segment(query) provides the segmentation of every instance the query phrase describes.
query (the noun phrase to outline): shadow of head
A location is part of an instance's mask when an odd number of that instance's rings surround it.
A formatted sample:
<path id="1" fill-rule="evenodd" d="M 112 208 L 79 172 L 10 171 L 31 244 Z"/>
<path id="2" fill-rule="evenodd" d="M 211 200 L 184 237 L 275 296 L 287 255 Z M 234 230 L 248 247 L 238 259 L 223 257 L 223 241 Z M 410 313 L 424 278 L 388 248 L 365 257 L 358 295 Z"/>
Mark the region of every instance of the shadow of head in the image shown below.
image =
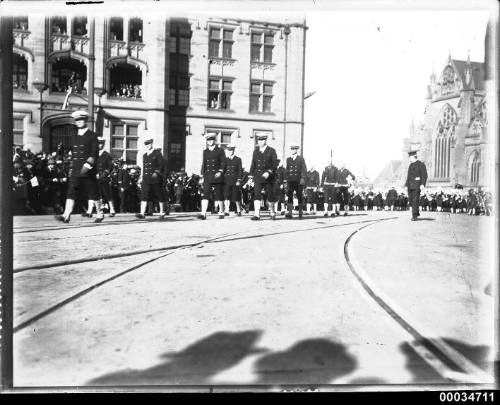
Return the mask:
<path id="1" fill-rule="evenodd" d="M 286 350 L 266 355 L 258 360 L 255 367 L 256 372 L 259 376 L 258 384 L 327 384 L 339 377 L 350 373 L 355 370 L 357 363 L 355 358 L 347 352 L 346 347 L 342 344 L 323 339 L 309 339 L 297 343 Z"/>
<path id="2" fill-rule="evenodd" d="M 237 332 L 217 332 L 198 341 L 177 352 L 167 352 L 162 355 L 163 362 L 147 369 L 139 370 L 133 370 L 127 369 L 102 376 L 90 381 L 87 385 L 153 385 L 186 384 L 196 385 L 201 384 L 207 384 L 210 377 L 226 369 L 233 367 L 249 355 L 265 352 L 265 349 L 259 349 L 254 347 L 263 332 L 257 330 Z"/>

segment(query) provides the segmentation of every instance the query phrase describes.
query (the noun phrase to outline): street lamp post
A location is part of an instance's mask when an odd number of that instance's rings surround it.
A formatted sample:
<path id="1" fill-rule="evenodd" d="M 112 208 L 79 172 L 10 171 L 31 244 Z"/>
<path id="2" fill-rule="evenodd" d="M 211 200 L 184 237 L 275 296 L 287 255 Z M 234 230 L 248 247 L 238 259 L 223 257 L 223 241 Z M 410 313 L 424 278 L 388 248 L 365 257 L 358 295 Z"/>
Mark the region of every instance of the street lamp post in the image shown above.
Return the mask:
<path id="1" fill-rule="evenodd" d="M 39 91 L 40 95 L 40 127 L 39 129 L 40 133 L 40 137 L 42 137 L 42 122 L 43 104 L 43 100 L 42 96 L 44 91 L 48 89 L 48 85 L 44 82 L 38 81 L 38 80 L 32 83 L 32 85 Z"/>

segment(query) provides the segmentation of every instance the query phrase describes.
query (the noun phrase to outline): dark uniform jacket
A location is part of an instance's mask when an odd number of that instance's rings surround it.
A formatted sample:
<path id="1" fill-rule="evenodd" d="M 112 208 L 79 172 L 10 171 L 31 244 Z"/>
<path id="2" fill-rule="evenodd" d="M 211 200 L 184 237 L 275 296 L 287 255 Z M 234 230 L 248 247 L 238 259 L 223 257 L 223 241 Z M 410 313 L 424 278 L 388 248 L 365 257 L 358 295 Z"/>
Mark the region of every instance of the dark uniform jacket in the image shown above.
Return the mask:
<path id="1" fill-rule="evenodd" d="M 111 170 L 113 169 L 113 164 L 111 155 L 106 151 L 104 151 L 99 155 L 97 159 L 97 169 L 99 176 L 99 180 L 102 181 L 109 181 L 110 177 Z"/>
<path id="2" fill-rule="evenodd" d="M 316 171 L 317 170 L 307 171 L 306 183 L 306 187 L 319 187 L 320 183 L 320 179 L 319 174 L 320 173 Z"/>
<path id="3" fill-rule="evenodd" d="M 158 149 L 154 149 L 149 155 L 146 152 L 143 156 L 143 167 L 142 180 L 143 184 L 157 184 L 161 182 L 161 178 L 160 176 L 163 170 L 163 165 L 164 161 L 161 153 Z"/>
<path id="4" fill-rule="evenodd" d="M 124 188 L 122 189 L 126 190 L 129 188 L 130 184 L 130 177 L 129 173 L 127 169 L 119 168 L 117 174 L 117 182 L 119 189 Z"/>
<path id="5" fill-rule="evenodd" d="M 391 188 L 387 193 L 387 195 L 386 199 L 389 204 L 389 205 L 393 205 L 394 203 L 397 199 L 398 195 L 396 190 Z"/>
<path id="6" fill-rule="evenodd" d="M 276 184 L 279 185 L 283 184 L 286 178 L 286 170 L 283 166 L 279 166 L 276 171 L 275 180 L 276 180 Z"/>
<path id="7" fill-rule="evenodd" d="M 274 182 L 275 178 L 276 170 L 278 165 L 278 161 L 277 156 L 275 149 L 267 145 L 265 151 L 260 153 L 260 148 L 258 147 L 253 151 L 252 161 L 250 169 L 250 173 L 253 177 L 253 181 L 256 183 L 270 183 Z M 265 172 L 269 172 L 269 176 L 266 180 L 262 176 Z"/>
<path id="8" fill-rule="evenodd" d="M 351 176 L 352 180 L 355 180 L 355 176 L 347 169 L 345 168 L 343 169 L 339 169 L 337 173 L 337 183 L 342 186 L 347 186 L 348 184 L 348 176 Z"/>
<path id="9" fill-rule="evenodd" d="M 338 171 L 337 167 L 333 165 L 326 166 L 323 172 L 321 182 L 322 186 L 324 186 L 326 182 L 327 183 L 333 183 L 329 185 L 332 185 L 337 182 L 338 175 Z"/>
<path id="10" fill-rule="evenodd" d="M 409 190 L 419 189 L 421 184 L 425 186 L 427 179 L 427 172 L 425 164 L 422 162 L 417 160 L 409 165 L 407 179 L 405 185 Z"/>
<path id="11" fill-rule="evenodd" d="M 71 150 L 72 154 L 71 167 L 71 177 L 84 177 L 95 178 L 97 172 L 96 167 L 96 163 L 98 156 L 98 140 L 97 135 L 88 129 L 83 135 L 73 134 L 72 137 Z M 85 163 L 87 163 L 92 166 L 92 169 L 86 170 L 82 173 L 82 169 Z"/>
<path id="12" fill-rule="evenodd" d="M 224 175 L 224 183 L 232 186 L 236 184 L 237 181 L 241 183 L 243 179 L 243 175 L 242 162 L 241 158 L 233 155 L 232 158 L 227 157 L 225 162 Z"/>
<path id="13" fill-rule="evenodd" d="M 204 183 L 221 183 L 223 180 L 223 175 L 215 179 L 215 175 L 218 171 L 222 174 L 224 173 L 224 169 L 226 157 L 222 149 L 217 146 L 216 145 L 212 151 L 207 147 L 203 152 L 203 160 L 200 174 L 204 177 Z"/>
<path id="14" fill-rule="evenodd" d="M 296 158 L 288 157 L 286 161 L 286 181 L 299 181 L 303 178 L 304 184 L 307 176 L 307 169 L 305 161 L 302 156 L 296 155 Z"/>

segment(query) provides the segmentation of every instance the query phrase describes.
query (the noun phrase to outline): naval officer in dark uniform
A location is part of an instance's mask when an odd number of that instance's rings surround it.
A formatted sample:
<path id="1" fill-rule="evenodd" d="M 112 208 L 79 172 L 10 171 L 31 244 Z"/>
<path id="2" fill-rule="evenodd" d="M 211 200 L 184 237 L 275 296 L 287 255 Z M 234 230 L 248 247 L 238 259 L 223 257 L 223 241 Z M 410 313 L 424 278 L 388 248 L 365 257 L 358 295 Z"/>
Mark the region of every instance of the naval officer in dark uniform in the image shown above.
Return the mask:
<path id="1" fill-rule="evenodd" d="M 113 169 L 113 162 L 110 153 L 104 150 L 105 142 L 105 138 L 98 138 L 99 146 L 99 155 L 97 161 L 97 173 L 98 187 L 101 207 L 105 201 L 109 206 L 109 216 L 112 217 L 116 214 L 113 200 L 111 191 L 111 173 Z"/>
<path id="2" fill-rule="evenodd" d="M 164 160 L 161 151 L 153 148 L 153 139 L 149 138 L 144 141 L 146 152 L 143 156 L 143 169 L 141 175 L 142 179 L 141 186 L 141 192 L 140 213 L 136 214 L 136 217 L 144 220 L 149 200 L 150 201 L 158 200 L 160 211 L 159 219 L 162 220 L 165 216 L 164 201 L 165 199 L 161 179 L 161 175 L 163 172 Z"/>
<path id="3" fill-rule="evenodd" d="M 201 202 L 201 212 L 198 216 L 199 219 L 205 220 L 209 201 L 211 188 L 214 187 L 214 204 L 219 213 L 219 219 L 224 219 L 223 204 L 223 176 L 225 165 L 225 155 L 223 150 L 216 145 L 216 133 L 208 133 L 203 136 L 205 136 L 207 147 L 203 152 L 203 158 L 201 172 L 200 183 L 203 183 L 203 196 Z"/>
<path id="4" fill-rule="evenodd" d="M 334 217 L 336 212 L 336 205 L 338 202 L 338 192 L 337 188 L 338 174 L 338 168 L 333 164 L 333 160 L 331 157 L 329 164 L 325 168 L 322 175 L 321 183 L 324 193 L 324 218 L 329 216 Z M 328 212 L 328 207 L 331 203 L 332 211 Z"/>
<path id="5" fill-rule="evenodd" d="M 341 200 L 343 206 L 344 216 L 348 215 L 350 201 L 349 200 L 349 188 L 353 183 L 355 176 L 346 168 L 343 162 L 338 172 L 337 182 L 339 187 L 338 195 Z M 336 207 L 336 211 L 339 215 L 340 211 L 340 201 L 337 201 Z"/>
<path id="6" fill-rule="evenodd" d="M 94 222 L 102 222 L 103 216 L 100 203 L 98 199 L 98 188 L 96 176 L 96 163 L 98 156 L 98 136 L 86 126 L 90 115 L 85 111 L 75 111 L 71 115 L 75 121 L 77 128 L 77 133 L 72 135 L 71 140 L 71 157 L 67 192 L 64 213 L 56 217 L 56 219 L 65 223 L 69 223 L 76 198 L 86 194 L 89 202 L 96 205 L 97 213 L 97 217 Z"/>
<path id="7" fill-rule="evenodd" d="M 408 189 L 408 195 L 409 201 L 412 211 L 412 221 L 416 221 L 419 215 L 419 207 L 420 193 L 424 190 L 427 179 L 427 172 L 425 164 L 417 159 L 417 151 L 408 152 L 410 163 L 408 170 L 407 179 L 405 185 Z"/>
<path id="8" fill-rule="evenodd" d="M 306 205 L 308 214 L 316 214 L 317 209 L 318 195 L 318 191 L 320 184 L 320 179 L 318 171 L 314 170 L 314 166 L 311 166 L 310 170 L 307 172 L 306 183 Z M 313 210 L 311 211 L 311 206 Z"/>
<path id="9" fill-rule="evenodd" d="M 290 144 L 291 156 L 286 159 L 286 173 L 285 177 L 287 184 L 287 206 L 288 212 L 285 217 L 289 219 L 293 218 L 293 193 L 296 192 L 299 208 L 299 218 L 302 218 L 303 212 L 303 202 L 302 204 L 303 190 L 307 175 L 307 169 L 305 161 L 303 157 L 298 155 L 298 150 L 300 146 L 297 144 Z"/>
<path id="10" fill-rule="evenodd" d="M 256 148 L 253 153 L 249 175 L 252 176 L 254 184 L 254 216 L 250 219 L 255 220 L 260 220 L 261 196 L 261 192 L 264 187 L 266 195 L 270 211 L 271 219 L 274 220 L 276 216 L 275 209 L 275 204 L 274 188 L 275 176 L 278 165 L 278 159 L 275 149 L 267 145 L 267 133 L 259 133 L 256 134 L 258 146 Z"/>
<path id="11" fill-rule="evenodd" d="M 223 177 L 224 184 L 223 188 L 225 209 L 225 215 L 228 216 L 230 208 L 230 203 L 234 202 L 236 206 L 236 215 L 241 217 L 241 201 L 242 197 L 241 190 L 241 186 L 243 175 L 242 161 L 241 158 L 235 155 L 235 145 L 228 145 L 225 152 L 227 152 Z"/>

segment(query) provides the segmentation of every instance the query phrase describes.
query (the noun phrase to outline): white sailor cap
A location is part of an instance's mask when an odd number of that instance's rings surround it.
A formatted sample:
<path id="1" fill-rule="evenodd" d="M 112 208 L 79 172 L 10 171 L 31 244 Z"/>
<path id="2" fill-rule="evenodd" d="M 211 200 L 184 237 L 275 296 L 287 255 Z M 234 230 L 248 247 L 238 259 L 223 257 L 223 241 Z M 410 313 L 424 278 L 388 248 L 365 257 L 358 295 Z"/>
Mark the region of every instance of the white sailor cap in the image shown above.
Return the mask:
<path id="1" fill-rule="evenodd" d="M 237 147 L 233 144 L 228 144 L 230 145 L 227 145 L 226 149 L 231 150 L 233 150 Z"/>
<path id="2" fill-rule="evenodd" d="M 299 149 L 300 147 L 300 145 L 296 143 L 291 143 L 289 146 L 290 149 Z"/>
<path id="3" fill-rule="evenodd" d="M 83 110 L 78 110 L 80 111 L 74 111 L 71 115 L 74 120 L 88 120 L 90 116 L 88 112 Z"/>
<path id="4" fill-rule="evenodd" d="M 256 135 L 257 140 L 267 140 L 268 136 L 268 134 L 264 132 L 257 132 Z"/>
<path id="5" fill-rule="evenodd" d="M 98 137 L 98 143 L 105 143 L 105 138 L 101 137 Z"/>
<path id="6" fill-rule="evenodd" d="M 218 134 L 211 132 L 207 132 L 209 133 L 204 134 L 204 136 L 206 140 L 215 139 L 217 135 Z"/>
<path id="7" fill-rule="evenodd" d="M 144 140 L 144 144 L 146 145 L 152 143 L 153 143 L 153 139 L 152 138 L 148 138 Z"/>

